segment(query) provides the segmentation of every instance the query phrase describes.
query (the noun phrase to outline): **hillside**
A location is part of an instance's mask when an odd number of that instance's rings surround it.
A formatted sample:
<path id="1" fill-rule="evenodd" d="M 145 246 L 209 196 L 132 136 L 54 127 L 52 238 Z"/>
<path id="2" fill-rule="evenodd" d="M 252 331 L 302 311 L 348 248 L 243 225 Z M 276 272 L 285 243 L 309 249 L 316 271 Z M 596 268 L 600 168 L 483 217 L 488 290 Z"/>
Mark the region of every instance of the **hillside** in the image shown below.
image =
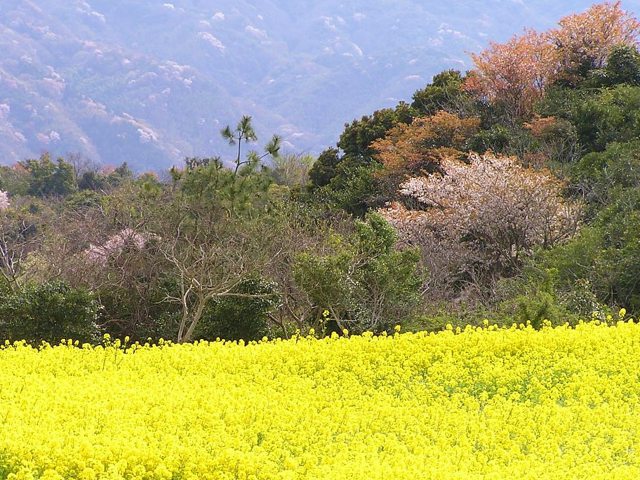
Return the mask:
<path id="1" fill-rule="evenodd" d="M 494 0 L 488 2 L 476 0 L 427 6 L 416 0 L 362 2 L 268 0 L 207 2 L 203 0 L 143 0 L 133 3 L 122 0 L 3 0 L 0 17 L 0 163 L 9 164 L 48 150 L 58 154 L 81 152 L 100 163 L 117 164 L 125 160 L 137 169 L 164 168 L 180 162 L 185 156 L 208 155 L 225 150 L 216 132 L 225 124 L 235 122 L 241 114 L 253 114 L 261 139 L 275 132 L 283 135 L 290 149 L 317 152 L 334 143 L 345 121 L 407 98 L 443 68 L 468 68 L 467 51 L 478 51 L 490 39 L 502 41 L 525 26 L 546 28 L 565 13 L 586 8 L 590 2 L 537 0 L 525 2 Z M 640 1 L 625 2 L 625 9 L 638 10 Z"/>

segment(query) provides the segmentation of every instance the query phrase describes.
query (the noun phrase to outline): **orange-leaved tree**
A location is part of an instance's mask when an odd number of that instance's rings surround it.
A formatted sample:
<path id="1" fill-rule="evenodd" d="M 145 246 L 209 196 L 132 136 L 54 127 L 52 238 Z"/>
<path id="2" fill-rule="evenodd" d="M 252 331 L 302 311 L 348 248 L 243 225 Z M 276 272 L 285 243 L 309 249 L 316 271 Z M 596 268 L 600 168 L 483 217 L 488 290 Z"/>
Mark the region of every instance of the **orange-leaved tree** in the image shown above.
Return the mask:
<path id="1" fill-rule="evenodd" d="M 411 124 L 400 124 L 393 128 L 381 139 L 377 140 L 371 144 L 371 148 L 376 152 L 375 158 L 384 165 L 383 176 L 395 173 L 415 173 L 424 170 L 431 170 L 434 163 L 438 164 L 443 152 L 452 153 L 452 150 L 463 151 L 466 147 L 466 141 L 479 130 L 480 120 L 476 118 L 463 118 L 451 113 L 440 111 L 434 115 L 415 118 Z"/>
<path id="2" fill-rule="evenodd" d="M 472 55 L 475 66 L 466 78 L 464 88 L 479 99 L 496 107 L 511 121 L 526 120 L 532 115 L 534 105 L 544 94 L 545 90 L 550 84 L 558 81 L 575 86 L 593 69 L 605 66 L 608 57 L 616 46 L 637 47 L 640 33 L 640 22 L 631 14 L 623 10 L 620 1 L 597 3 L 582 13 L 570 15 L 558 21 L 558 27 L 547 32 L 539 33 L 528 29 L 521 35 L 515 36 L 505 43 L 493 43 L 481 53 Z"/>
<path id="3" fill-rule="evenodd" d="M 398 185 L 409 176 L 436 171 L 443 158 L 449 157 L 462 156 L 469 138 L 479 130 L 480 120 L 476 118 L 461 118 L 451 113 L 440 111 L 434 115 L 415 118 L 411 124 L 400 124 L 393 128 L 382 138 L 372 143 L 371 148 L 375 153 L 375 158 L 384 167 L 375 173 L 379 188 L 387 200 L 397 198 Z"/>

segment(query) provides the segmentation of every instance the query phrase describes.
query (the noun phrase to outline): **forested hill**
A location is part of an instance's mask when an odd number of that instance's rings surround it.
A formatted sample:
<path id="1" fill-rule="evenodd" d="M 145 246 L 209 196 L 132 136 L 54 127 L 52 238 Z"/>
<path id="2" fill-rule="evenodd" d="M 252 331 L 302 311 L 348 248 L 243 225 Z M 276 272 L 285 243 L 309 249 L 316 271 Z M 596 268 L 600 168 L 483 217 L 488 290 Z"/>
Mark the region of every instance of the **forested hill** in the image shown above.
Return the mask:
<path id="1" fill-rule="evenodd" d="M 126 161 L 137 169 L 162 168 L 179 163 L 187 156 L 211 154 L 225 148 L 217 133 L 220 127 L 246 113 L 254 116 L 259 134 L 281 133 L 289 149 L 317 152 L 334 143 L 345 122 L 376 109 L 394 105 L 428 82 L 432 75 L 445 68 L 465 69 L 471 66 L 465 51 L 478 51 L 491 39 L 502 41 L 526 26 L 546 29 L 561 15 L 588 7 L 589 1 L 541 1 L 467 0 L 463 2 L 361 1 L 224 0 L 216 2 L 201 0 L 67 0 L 2 0 L 0 7 L 0 163 L 7 164 L 39 155 L 45 149 L 57 154 L 79 151 L 98 162 L 116 164 Z M 633 12 L 640 8 L 640 1 L 627 1 L 624 6 Z"/>

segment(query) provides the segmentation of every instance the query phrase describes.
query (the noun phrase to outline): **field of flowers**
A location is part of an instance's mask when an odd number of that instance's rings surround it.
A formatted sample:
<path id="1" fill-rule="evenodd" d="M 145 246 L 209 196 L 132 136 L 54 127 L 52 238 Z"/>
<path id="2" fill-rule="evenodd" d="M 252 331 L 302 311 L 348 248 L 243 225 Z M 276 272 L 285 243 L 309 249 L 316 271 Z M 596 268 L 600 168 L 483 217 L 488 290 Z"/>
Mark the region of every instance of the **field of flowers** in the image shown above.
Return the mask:
<path id="1" fill-rule="evenodd" d="M 39 350 L 14 344 L 0 349 L 0 479 L 450 479 L 605 479 L 640 478 L 640 325 L 621 322 L 615 325 L 583 324 L 574 329 L 486 328 L 428 334 L 404 334 L 323 339 L 301 338 L 247 345 L 220 342 L 178 345 L 144 346 L 124 350 L 117 344 L 96 348 L 65 345 Z"/>

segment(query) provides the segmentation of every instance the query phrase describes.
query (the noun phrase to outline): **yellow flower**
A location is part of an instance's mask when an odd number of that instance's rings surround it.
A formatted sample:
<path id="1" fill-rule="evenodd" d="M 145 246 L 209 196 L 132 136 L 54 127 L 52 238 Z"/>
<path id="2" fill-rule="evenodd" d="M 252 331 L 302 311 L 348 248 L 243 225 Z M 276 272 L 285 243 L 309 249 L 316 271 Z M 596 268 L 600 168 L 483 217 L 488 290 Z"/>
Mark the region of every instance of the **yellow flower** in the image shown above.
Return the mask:
<path id="1" fill-rule="evenodd" d="M 527 326 L 454 329 L 438 333 L 403 333 L 341 337 L 333 332 L 332 339 L 301 338 L 255 342 L 202 342 L 180 345 L 170 343 L 125 350 L 112 343 L 96 347 L 63 344 L 35 349 L 21 341 L 0 350 L 0 477 L 10 480 L 78 478 L 84 480 L 226 479 L 297 480 L 399 479 L 502 478 L 544 479 L 640 478 L 640 438 L 635 433 L 640 405 L 640 384 L 627 376 L 640 361 L 640 324 L 619 321 L 614 327 L 595 322 L 537 330 Z"/>

